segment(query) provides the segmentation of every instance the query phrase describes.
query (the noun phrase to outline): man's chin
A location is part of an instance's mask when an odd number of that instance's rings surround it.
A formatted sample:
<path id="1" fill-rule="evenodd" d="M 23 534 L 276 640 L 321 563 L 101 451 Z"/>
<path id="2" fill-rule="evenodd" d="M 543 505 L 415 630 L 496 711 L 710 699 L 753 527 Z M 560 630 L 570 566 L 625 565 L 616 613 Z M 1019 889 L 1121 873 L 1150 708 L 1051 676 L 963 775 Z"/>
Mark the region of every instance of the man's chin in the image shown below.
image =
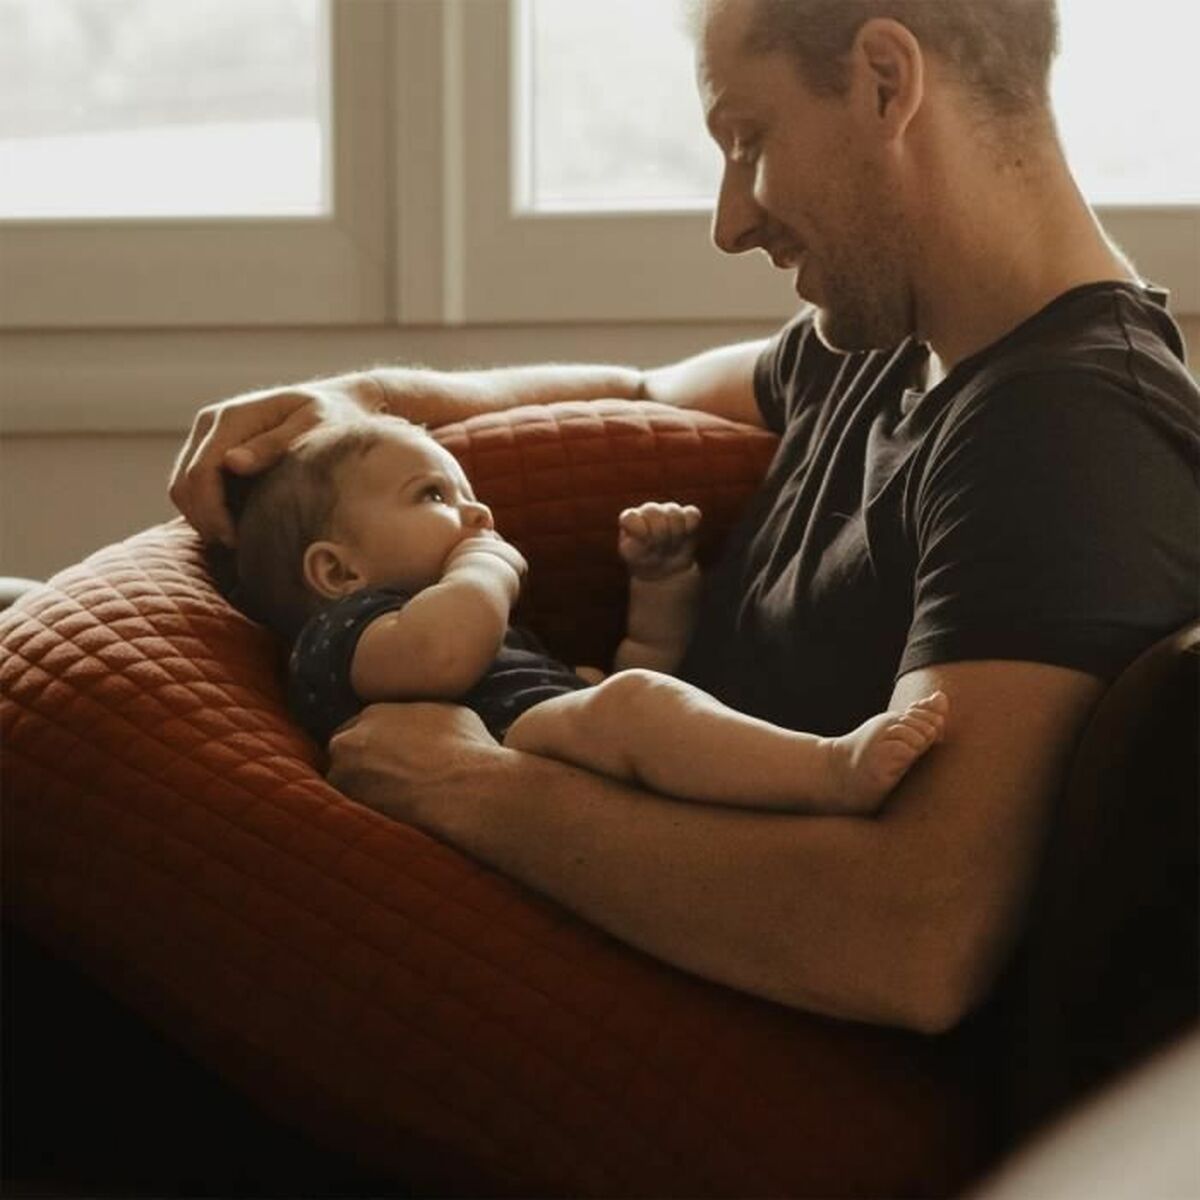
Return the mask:
<path id="1" fill-rule="evenodd" d="M 901 330 L 899 322 L 869 321 L 856 314 L 848 314 L 817 305 L 814 326 L 815 331 L 822 344 L 835 353 L 848 354 L 892 349 L 904 341 L 911 331 Z"/>

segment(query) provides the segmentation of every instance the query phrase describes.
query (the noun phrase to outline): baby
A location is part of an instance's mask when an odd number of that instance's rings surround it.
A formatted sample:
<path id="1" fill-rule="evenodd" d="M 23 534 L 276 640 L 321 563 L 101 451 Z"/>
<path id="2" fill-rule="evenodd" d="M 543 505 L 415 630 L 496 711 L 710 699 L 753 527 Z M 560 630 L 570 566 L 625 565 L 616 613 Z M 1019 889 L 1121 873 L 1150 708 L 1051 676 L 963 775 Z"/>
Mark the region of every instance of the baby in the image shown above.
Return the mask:
<path id="1" fill-rule="evenodd" d="M 495 531 L 490 510 L 478 501 L 458 461 L 420 428 L 388 415 L 317 429 L 299 441 L 282 461 L 254 482 L 237 521 L 238 603 L 291 642 L 289 694 L 294 714 L 322 742 L 365 705 L 376 701 L 451 700 L 474 708 L 495 738 L 513 750 L 546 755 L 687 800 L 825 814 L 865 814 L 875 811 L 904 774 L 942 736 L 949 702 L 939 691 L 901 712 L 878 714 L 844 737 L 826 738 L 788 730 L 731 710 L 709 695 L 670 675 L 685 651 L 700 581 L 694 555 L 700 512 L 677 504 L 645 504 L 620 514 L 617 547 L 631 574 L 628 626 L 610 676 L 578 673 L 551 658 L 532 635 L 508 620 L 528 566 L 519 551 Z"/>

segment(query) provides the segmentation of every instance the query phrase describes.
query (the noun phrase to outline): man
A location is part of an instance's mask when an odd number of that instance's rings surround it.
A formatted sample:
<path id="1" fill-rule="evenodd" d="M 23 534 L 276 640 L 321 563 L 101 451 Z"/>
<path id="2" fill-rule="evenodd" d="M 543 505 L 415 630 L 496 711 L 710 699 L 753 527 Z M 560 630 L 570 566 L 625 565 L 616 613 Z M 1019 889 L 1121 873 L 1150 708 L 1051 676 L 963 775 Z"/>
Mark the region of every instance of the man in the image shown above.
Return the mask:
<path id="1" fill-rule="evenodd" d="M 835 1016 L 944 1031 L 986 994 L 1018 936 L 1051 813 L 1077 734 L 1108 680 L 1143 647 L 1189 618 L 1195 606 L 1197 393 L 1181 364 L 1178 332 L 1096 224 L 1063 162 L 1046 96 L 1056 26 L 1050 0 L 710 0 L 696 9 L 698 78 L 709 127 L 726 159 L 713 232 L 723 251 L 764 250 L 815 307 L 769 342 L 732 346 L 644 375 L 612 368 L 539 368 L 458 376 L 382 371 L 237 399 L 202 411 L 177 466 L 172 496 L 206 535 L 230 538 L 217 468 L 250 473 L 272 462 L 298 433 L 349 404 L 392 408 L 432 424 L 522 402 L 639 395 L 774 428 L 783 440 L 756 526 L 738 537 L 713 580 L 684 674 L 734 706 L 789 725 L 829 732 L 880 705 L 896 708 L 941 689 L 955 714 L 944 745 L 908 777 L 877 820 L 798 817 L 687 805 L 495 745 L 472 714 L 447 705 L 374 706 L 334 739 L 332 780 L 355 798 L 458 846 L 655 956 L 733 987 Z"/>

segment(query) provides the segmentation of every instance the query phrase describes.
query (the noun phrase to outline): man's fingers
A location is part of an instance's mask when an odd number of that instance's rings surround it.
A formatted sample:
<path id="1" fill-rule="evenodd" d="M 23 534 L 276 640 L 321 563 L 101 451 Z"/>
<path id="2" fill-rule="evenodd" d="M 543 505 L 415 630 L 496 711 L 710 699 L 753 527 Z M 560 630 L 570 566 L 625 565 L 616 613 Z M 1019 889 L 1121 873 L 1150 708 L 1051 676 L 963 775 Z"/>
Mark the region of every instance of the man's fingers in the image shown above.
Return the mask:
<path id="1" fill-rule="evenodd" d="M 204 539 L 232 546 L 236 536 L 233 522 L 227 507 L 222 478 L 223 468 L 240 475 L 253 475 L 274 464 L 295 440 L 318 422 L 319 417 L 309 399 L 294 391 L 257 400 L 253 405 L 233 404 L 196 422 L 189 444 L 195 448 L 181 454 L 170 492 L 171 499 Z"/>
<path id="2" fill-rule="evenodd" d="M 205 542 L 218 541 L 230 547 L 235 543 L 235 533 L 232 520 L 228 512 L 218 463 L 210 466 L 214 423 L 210 423 L 208 430 L 185 461 L 182 454 L 170 492 L 170 497 L 185 517 L 197 530 Z"/>
<path id="3" fill-rule="evenodd" d="M 299 438 L 318 424 L 320 419 L 317 413 L 310 407 L 296 409 L 283 421 L 261 433 L 244 439 L 224 450 L 221 465 L 240 474 L 255 474 L 270 467 L 287 453 L 289 447 Z"/>

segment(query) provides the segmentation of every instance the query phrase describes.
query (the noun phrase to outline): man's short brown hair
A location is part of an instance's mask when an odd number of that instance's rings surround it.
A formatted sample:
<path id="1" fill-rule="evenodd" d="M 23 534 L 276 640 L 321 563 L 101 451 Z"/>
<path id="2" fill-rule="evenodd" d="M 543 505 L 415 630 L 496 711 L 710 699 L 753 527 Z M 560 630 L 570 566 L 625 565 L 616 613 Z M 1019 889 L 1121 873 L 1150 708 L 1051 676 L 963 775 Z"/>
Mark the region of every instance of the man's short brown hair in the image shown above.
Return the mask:
<path id="1" fill-rule="evenodd" d="M 1048 109 L 1050 68 L 1058 46 L 1058 24 L 1055 0 L 733 0 L 753 5 L 745 46 L 752 52 L 788 51 L 796 59 L 811 90 L 822 95 L 842 95 L 848 86 L 846 57 L 861 26 L 872 18 L 891 18 L 904 25 L 923 47 L 946 63 L 970 94 L 978 98 L 985 112 L 998 117 L 1030 117 Z"/>

